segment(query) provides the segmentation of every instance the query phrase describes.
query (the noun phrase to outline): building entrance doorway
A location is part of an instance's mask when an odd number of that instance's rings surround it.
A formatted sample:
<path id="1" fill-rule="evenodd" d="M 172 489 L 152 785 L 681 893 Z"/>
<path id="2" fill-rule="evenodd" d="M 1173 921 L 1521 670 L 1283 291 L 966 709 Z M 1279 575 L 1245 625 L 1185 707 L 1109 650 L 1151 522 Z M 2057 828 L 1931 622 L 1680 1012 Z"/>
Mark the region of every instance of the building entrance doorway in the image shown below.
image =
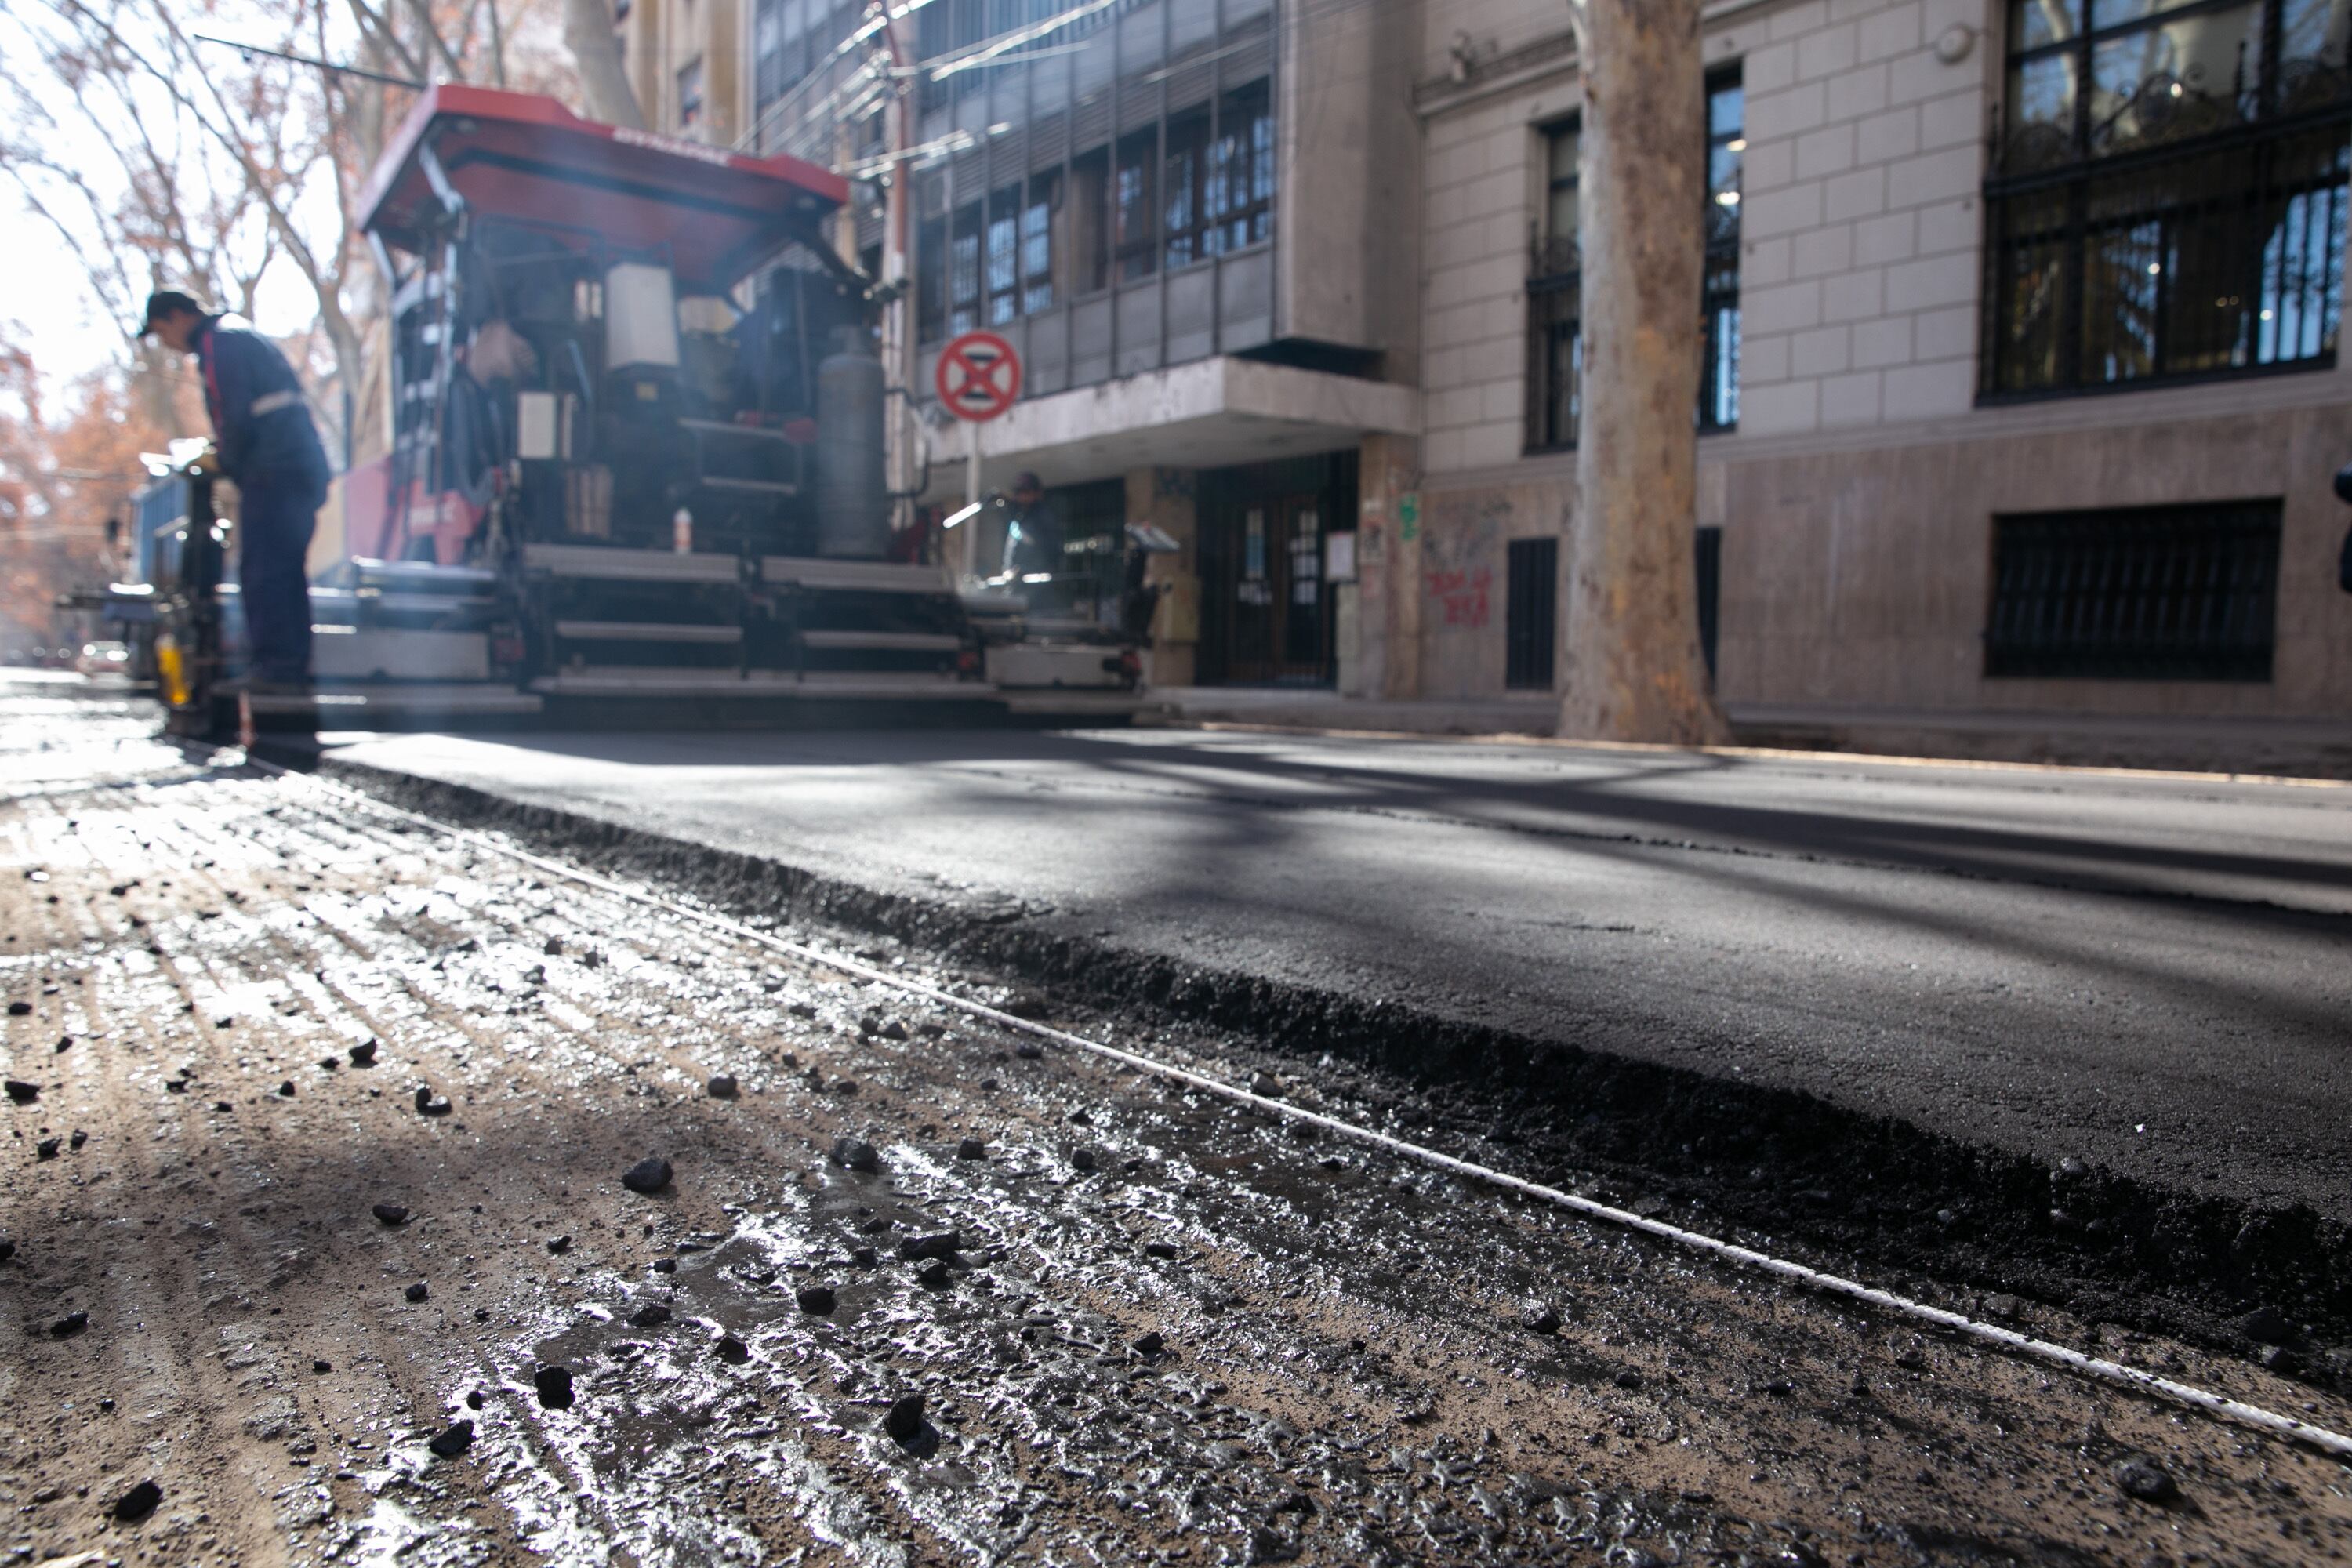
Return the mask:
<path id="1" fill-rule="evenodd" d="M 1355 453 L 1349 453 L 1202 475 L 1201 679 L 1207 684 L 1324 686 L 1334 679 L 1335 620 L 1331 584 L 1325 580 L 1325 542 L 1328 533 L 1353 525 Z"/>

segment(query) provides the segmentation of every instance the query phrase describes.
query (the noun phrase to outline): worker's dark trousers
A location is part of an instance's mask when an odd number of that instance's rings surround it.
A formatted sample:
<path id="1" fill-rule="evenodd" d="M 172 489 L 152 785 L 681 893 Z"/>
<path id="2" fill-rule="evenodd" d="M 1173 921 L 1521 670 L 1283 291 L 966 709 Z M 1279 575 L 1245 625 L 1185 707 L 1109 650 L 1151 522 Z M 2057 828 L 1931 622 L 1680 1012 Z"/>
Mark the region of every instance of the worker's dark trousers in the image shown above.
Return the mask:
<path id="1" fill-rule="evenodd" d="M 321 499 L 316 483 L 307 475 L 256 475 L 240 487 L 239 531 L 240 582 L 251 679 L 276 683 L 304 683 L 310 678 L 311 616 L 305 563 Z"/>

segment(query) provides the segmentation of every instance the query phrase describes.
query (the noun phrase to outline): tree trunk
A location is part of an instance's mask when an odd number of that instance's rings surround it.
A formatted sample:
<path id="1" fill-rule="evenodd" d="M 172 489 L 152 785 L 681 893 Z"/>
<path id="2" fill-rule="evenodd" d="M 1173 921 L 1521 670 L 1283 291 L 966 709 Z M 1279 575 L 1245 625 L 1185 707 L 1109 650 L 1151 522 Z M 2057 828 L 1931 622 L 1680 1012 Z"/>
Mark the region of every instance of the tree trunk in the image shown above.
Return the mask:
<path id="1" fill-rule="evenodd" d="M 564 40 L 576 63 L 588 117 L 614 125 L 645 130 L 644 116 L 627 79 L 613 32 L 614 18 L 610 0 L 564 0 Z"/>
<path id="2" fill-rule="evenodd" d="M 1582 405 L 1578 435 L 1578 502 L 1570 544 L 1563 736 L 1676 743 L 1722 742 L 1728 731 L 1710 690 L 1698 637 L 1695 552 L 1696 416 L 1700 369 L 1706 135 L 1699 0 L 1586 0 L 1580 63 L 1584 91 L 1580 140 Z"/>

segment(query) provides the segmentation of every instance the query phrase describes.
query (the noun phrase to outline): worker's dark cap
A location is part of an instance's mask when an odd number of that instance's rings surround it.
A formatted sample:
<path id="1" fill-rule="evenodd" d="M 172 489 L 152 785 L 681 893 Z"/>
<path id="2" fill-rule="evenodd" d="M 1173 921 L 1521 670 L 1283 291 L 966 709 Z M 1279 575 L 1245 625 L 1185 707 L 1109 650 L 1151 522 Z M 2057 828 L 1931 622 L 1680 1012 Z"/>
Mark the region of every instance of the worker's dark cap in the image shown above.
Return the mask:
<path id="1" fill-rule="evenodd" d="M 160 321 L 183 312 L 199 315 L 205 313 L 202 305 L 188 294 L 174 290 L 159 290 L 151 294 L 147 301 L 142 332 L 152 331 Z"/>
<path id="2" fill-rule="evenodd" d="M 1044 488 L 1037 475 L 1032 471 L 1022 471 L 1015 476 L 1012 488 L 1014 491 L 1041 491 Z"/>

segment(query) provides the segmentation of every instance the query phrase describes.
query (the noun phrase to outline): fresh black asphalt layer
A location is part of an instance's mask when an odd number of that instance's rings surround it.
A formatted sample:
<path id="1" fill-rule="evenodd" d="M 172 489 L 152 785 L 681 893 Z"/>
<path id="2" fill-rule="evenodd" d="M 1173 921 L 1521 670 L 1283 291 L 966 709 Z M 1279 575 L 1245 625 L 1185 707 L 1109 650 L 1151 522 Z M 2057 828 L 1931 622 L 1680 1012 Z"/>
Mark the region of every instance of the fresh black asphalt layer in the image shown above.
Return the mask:
<path id="1" fill-rule="evenodd" d="M 1547 1160 L 1654 1175 L 1737 1217 L 2047 1288 L 2169 1298 L 2205 1323 L 2273 1302 L 2301 1321 L 2352 1321 L 2352 1159 L 2342 1136 L 2352 1104 L 2352 795 L 2329 787 L 1876 763 L 1188 732 L 925 733 L 400 737 L 331 748 L 331 767 L 443 809 L 510 824 L 717 891 L 739 907 L 884 929 L 1008 963 L 1076 998 L 1161 1007 L 1306 1050 L 1346 1052 L 1444 1086 L 1444 1100 L 1401 1110 Z"/>

